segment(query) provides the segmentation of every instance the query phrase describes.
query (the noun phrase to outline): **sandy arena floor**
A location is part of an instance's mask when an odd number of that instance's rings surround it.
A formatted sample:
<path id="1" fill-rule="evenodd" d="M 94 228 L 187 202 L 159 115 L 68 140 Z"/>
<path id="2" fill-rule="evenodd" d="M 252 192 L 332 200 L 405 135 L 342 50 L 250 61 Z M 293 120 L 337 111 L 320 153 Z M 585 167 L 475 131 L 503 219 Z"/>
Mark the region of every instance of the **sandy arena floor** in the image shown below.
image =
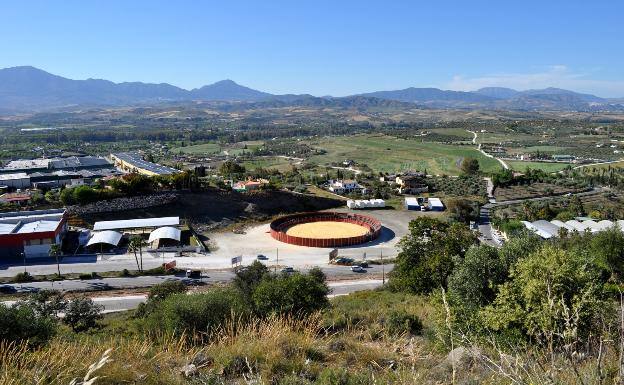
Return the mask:
<path id="1" fill-rule="evenodd" d="M 291 227 L 286 230 L 286 235 L 316 239 L 322 239 L 341 238 L 354 237 L 364 235 L 368 232 L 368 229 L 362 226 L 355 224 L 343 222 L 327 221 L 317 221 L 319 222 L 314 222 L 298 224 Z"/>

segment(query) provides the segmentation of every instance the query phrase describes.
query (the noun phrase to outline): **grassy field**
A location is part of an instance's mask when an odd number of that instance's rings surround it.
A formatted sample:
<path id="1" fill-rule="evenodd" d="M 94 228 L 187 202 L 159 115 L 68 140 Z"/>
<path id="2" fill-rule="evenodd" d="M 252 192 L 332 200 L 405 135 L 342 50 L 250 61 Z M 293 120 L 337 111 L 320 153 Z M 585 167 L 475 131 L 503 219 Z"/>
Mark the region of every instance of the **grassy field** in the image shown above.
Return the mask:
<path id="1" fill-rule="evenodd" d="M 201 155 L 216 154 L 220 152 L 221 148 L 220 144 L 216 143 L 206 143 L 202 144 L 195 145 L 175 148 L 171 150 L 173 153 L 195 155 Z"/>
<path id="2" fill-rule="evenodd" d="M 242 163 L 247 170 L 253 170 L 259 168 L 272 169 L 276 169 L 282 172 L 288 171 L 291 167 L 291 163 L 287 159 L 278 157 L 262 157 L 251 160 L 247 160 Z"/>
<path id="3" fill-rule="evenodd" d="M 606 164 L 590 165 L 586 165 L 578 168 L 582 169 L 590 169 L 588 170 L 597 169 L 607 169 L 624 168 L 624 160 L 616 162 Z"/>
<path id="4" fill-rule="evenodd" d="M 538 162 L 514 161 L 505 161 L 512 169 L 520 172 L 525 171 L 527 167 L 534 169 L 540 169 L 546 172 L 557 172 L 565 168 L 570 164 L 566 163 L 560 163 Z"/>
<path id="5" fill-rule="evenodd" d="M 439 174 L 456 175 L 460 174 L 459 165 L 465 157 L 472 157 L 478 160 L 483 171 L 488 172 L 499 170 L 501 165 L 495 160 L 484 156 L 472 146 L 449 145 L 433 143 L 426 143 L 412 139 L 399 139 L 394 137 L 379 135 L 355 135 L 357 136 L 324 138 L 310 143 L 312 146 L 326 150 L 326 154 L 311 157 L 310 161 L 320 164 L 335 162 L 341 162 L 347 159 L 366 164 L 375 171 L 386 172 L 392 172 L 408 170 L 426 170 L 431 174 Z"/>

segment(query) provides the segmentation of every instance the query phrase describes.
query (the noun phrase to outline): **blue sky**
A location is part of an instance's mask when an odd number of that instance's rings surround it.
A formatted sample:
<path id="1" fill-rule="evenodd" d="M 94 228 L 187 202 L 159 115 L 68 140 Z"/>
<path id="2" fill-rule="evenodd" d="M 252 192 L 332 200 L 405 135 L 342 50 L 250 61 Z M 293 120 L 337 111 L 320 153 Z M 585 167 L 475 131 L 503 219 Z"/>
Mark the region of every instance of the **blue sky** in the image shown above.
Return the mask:
<path id="1" fill-rule="evenodd" d="M 301 93 L 341 95 L 378 90 L 432 86 L 447 89 L 470 90 L 485 86 L 507 86 L 522 89 L 554 86 L 606 96 L 624 97 L 624 2 L 619 0 L 605 1 L 503 1 L 323 1 L 137 1 L 50 1 L 6 0 L 0 4 L 0 67 L 32 65 L 58 75 L 76 79 L 101 78 L 116 81 L 166 82 L 188 89 L 228 78 L 253 88 L 275 93 Z"/>

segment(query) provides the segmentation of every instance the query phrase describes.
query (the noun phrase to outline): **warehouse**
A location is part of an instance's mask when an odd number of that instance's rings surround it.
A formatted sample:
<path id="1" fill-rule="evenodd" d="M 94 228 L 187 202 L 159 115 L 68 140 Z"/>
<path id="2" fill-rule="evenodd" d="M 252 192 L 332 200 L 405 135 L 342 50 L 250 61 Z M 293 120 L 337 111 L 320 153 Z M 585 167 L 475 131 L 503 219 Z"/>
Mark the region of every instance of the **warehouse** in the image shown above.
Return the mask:
<path id="1" fill-rule="evenodd" d="M 148 176 L 165 175 L 170 175 L 180 172 L 178 170 L 165 166 L 143 160 L 140 154 L 129 152 L 127 153 L 119 153 L 111 154 L 110 156 L 116 167 L 125 172 L 132 173 L 137 173 Z"/>
<path id="2" fill-rule="evenodd" d="M 31 183 L 30 177 L 26 173 L 20 172 L 21 173 L 5 174 L 0 174 L 0 186 L 6 186 L 12 189 L 22 189 L 29 188 Z"/>
<path id="3" fill-rule="evenodd" d="M 67 228 L 64 210 L 42 210 L 38 211 L 31 211 L 0 213 L 0 257 L 4 259 L 21 258 L 35 258 L 48 257 L 50 248 L 52 244 L 61 244 L 62 240 Z"/>
<path id="4" fill-rule="evenodd" d="M 42 172 L 58 170 L 69 170 L 73 171 L 93 169 L 104 169 L 111 168 L 112 164 L 104 158 L 92 156 L 82 156 L 78 157 L 74 156 L 73 157 L 61 158 L 20 159 L 9 162 L 4 168 L 0 169 L 0 173 L 10 173 L 21 172 L 32 173 L 37 171 Z"/>

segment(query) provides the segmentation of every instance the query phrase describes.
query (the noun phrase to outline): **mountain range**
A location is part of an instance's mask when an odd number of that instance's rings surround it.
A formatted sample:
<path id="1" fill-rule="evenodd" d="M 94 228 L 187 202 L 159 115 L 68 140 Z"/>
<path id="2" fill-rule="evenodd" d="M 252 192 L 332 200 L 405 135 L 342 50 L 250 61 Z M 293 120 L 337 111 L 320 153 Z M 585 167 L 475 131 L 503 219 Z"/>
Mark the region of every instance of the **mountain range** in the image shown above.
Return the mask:
<path id="1" fill-rule="evenodd" d="M 239 108 L 263 108 L 297 106 L 339 107 L 348 108 L 385 107 L 416 107 L 484 109 L 585 111 L 610 110 L 624 111 L 624 99 L 608 99 L 556 88 L 520 91 L 499 87 L 488 87 L 469 92 L 444 90 L 433 88 L 411 88 L 389 91 L 379 91 L 344 97 L 315 97 L 311 95 L 276 95 L 252 89 L 238 84 L 231 80 L 224 80 L 192 90 L 187 90 L 165 83 L 158 84 L 137 82 L 116 83 L 99 79 L 74 80 L 55 75 L 29 66 L 0 69 L 0 111 L 11 112 L 38 111 L 72 107 L 113 106 L 143 105 L 166 102 L 221 101 Z"/>

